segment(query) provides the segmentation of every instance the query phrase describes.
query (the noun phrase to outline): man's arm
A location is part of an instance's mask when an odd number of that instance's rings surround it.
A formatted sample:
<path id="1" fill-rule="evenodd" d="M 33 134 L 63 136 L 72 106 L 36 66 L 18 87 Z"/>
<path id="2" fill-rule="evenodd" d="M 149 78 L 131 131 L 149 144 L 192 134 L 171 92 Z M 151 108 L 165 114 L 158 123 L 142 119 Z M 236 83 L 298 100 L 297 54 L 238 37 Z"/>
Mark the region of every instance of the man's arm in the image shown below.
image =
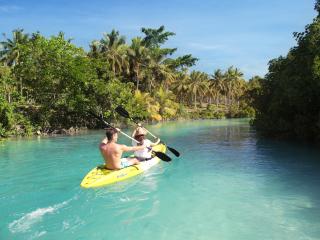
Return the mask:
<path id="1" fill-rule="evenodd" d="M 130 147 L 125 145 L 122 145 L 120 146 L 122 151 L 125 152 L 135 151 L 142 150 L 146 147 L 144 146 L 134 146 Z"/>

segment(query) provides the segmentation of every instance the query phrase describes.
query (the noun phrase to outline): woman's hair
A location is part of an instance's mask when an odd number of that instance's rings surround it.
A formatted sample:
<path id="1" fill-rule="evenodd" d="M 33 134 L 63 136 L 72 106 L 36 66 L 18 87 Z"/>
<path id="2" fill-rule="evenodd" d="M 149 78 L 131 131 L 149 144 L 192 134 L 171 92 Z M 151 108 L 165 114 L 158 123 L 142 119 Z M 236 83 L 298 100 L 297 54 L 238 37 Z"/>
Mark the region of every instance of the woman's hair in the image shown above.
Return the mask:
<path id="1" fill-rule="evenodd" d="M 106 134 L 108 141 L 112 140 L 114 135 L 115 134 L 119 132 L 114 128 L 107 128 L 106 130 Z"/>

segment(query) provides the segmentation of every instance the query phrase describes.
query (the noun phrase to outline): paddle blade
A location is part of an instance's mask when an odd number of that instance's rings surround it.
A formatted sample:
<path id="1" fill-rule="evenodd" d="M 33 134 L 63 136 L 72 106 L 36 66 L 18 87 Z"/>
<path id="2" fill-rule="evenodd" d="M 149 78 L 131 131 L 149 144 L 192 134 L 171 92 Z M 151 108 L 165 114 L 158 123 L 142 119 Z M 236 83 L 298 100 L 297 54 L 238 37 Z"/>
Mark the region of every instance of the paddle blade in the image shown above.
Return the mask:
<path id="1" fill-rule="evenodd" d="M 166 145 L 163 141 L 160 141 L 160 143 L 164 144 L 164 146 L 165 144 L 169 151 L 170 151 L 177 157 L 181 156 L 180 155 L 180 153 L 175 149 Z"/>
<path id="2" fill-rule="evenodd" d="M 162 160 L 168 162 L 170 162 L 172 159 L 164 153 L 160 152 L 153 151 L 153 152 L 155 155 L 156 156 Z"/>
<path id="3" fill-rule="evenodd" d="M 168 150 L 172 152 L 176 157 L 179 157 L 180 155 L 180 153 L 176 150 L 175 149 L 168 146 L 167 145 Z"/>
<path id="4" fill-rule="evenodd" d="M 115 111 L 120 115 L 126 118 L 130 118 L 130 116 L 128 112 L 121 106 L 119 106 L 115 108 Z"/>

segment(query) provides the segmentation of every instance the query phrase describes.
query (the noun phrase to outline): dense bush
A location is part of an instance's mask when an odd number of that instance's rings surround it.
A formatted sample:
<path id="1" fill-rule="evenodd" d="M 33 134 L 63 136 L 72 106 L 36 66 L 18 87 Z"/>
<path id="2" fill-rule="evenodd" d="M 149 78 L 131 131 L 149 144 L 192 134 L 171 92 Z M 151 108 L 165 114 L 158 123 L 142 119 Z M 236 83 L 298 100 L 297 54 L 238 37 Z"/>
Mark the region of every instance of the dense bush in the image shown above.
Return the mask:
<path id="1" fill-rule="evenodd" d="M 292 48 L 286 56 L 273 59 L 269 64 L 269 72 L 264 79 L 260 80 L 261 86 L 255 93 L 253 104 L 257 111 L 254 123 L 258 130 L 269 135 L 284 137 L 296 137 L 302 139 L 314 141 L 315 140 L 320 140 L 320 17 L 318 11 L 318 15 L 310 25 L 307 25 L 304 32 L 294 34 L 297 41 L 297 46 Z M 317 1 L 317 6 L 319 6 L 320 1 Z"/>

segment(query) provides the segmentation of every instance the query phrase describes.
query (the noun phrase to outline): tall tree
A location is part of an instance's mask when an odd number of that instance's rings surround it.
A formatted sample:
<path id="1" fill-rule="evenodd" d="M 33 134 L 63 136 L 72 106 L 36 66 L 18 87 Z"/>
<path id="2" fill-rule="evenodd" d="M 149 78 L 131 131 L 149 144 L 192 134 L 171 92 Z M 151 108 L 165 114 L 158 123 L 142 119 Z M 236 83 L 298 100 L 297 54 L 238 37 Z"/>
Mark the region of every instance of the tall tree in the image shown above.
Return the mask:
<path id="1" fill-rule="evenodd" d="M 220 95 L 224 96 L 226 100 L 226 88 L 224 82 L 224 75 L 220 69 L 219 69 L 215 71 L 211 78 L 211 87 L 215 89 L 216 89 L 217 93 L 216 98 L 216 104 L 217 106 L 220 102 Z"/>
<path id="2" fill-rule="evenodd" d="M 192 71 L 190 75 L 190 81 L 189 88 L 189 92 L 193 94 L 194 98 L 194 107 L 196 110 L 197 106 L 197 96 L 204 94 L 207 89 L 207 86 L 206 81 L 208 81 L 208 77 L 207 74 L 204 73 L 199 71 Z"/>
<path id="3" fill-rule="evenodd" d="M 0 42 L 1 51 L 0 52 L 0 61 L 1 61 L 5 62 L 8 66 L 12 67 L 18 63 L 19 61 L 19 57 L 21 49 L 21 46 L 29 41 L 29 35 L 24 33 L 24 29 L 17 29 L 13 31 L 12 32 L 12 39 L 8 38 L 7 38 L 5 34 L 4 35 L 5 40 Z"/>
<path id="4" fill-rule="evenodd" d="M 172 32 L 167 32 L 166 33 L 165 28 L 163 25 L 158 28 L 159 29 L 146 28 L 142 28 L 141 30 L 145 35 L 145 36 L 142 41 L 143 45 L 149 48 L 156 48 L 158 47 L 167 41 L 170 36 L 174 36 L 176 34 Z"/>
<path id="5" fill-rule="evenodd" d="M 110 70 L 115 74 L 113 75 L 118 75 L 122 74 L 122 71 L 129 72 L 129 67 L 128 62 L 126 56 L 127 46 L 125 43 L 125 36 L 120 36 L 119 32 L 113 29 L 110 33 L 104 33 L 103 38 L 99 41 L 93 41 L 90 46 L 91 52 L 90 50 L 89 56 L 96 58 L 101 57 L 107 61 L 111 69 Z"/>
<path id="6" fill-rule="evenodd" d="M 136 90 L 139 90 L 140 79 L 141 80 L 143 76 L 143 73 L 142 68 L 147 65 L 147 61 L 149 60 L 148 49 L 142 44 L 142 40 L 140 37 L 132 38 L 132 42 L 127 52 L 130 64 L 134 77 L 134 81 L 136 84 Z"/>
<path id="7" fill-rule="evenodd" d="M 26 44 L 29 40 L 29 35 L 24 33 L 24 29 L 17 29 L 12 31 L 12 39 L 6 37 L 5 33 L 4 35 L 5 41 L 0 42 L 0 50 L 1 48 L 0 55 L 0 61 L 4 62 L 7 66 L 13 67 L 17 64 L 19 63 L 21 49 L 25 43 Z M 19 79 L 20 87 L 20 95 L 23 96 L 23 85 L 22 78 Z"/>
<path id="8" fill-rule="evenodd" d="M 306 26 L 304 32 L 300 33 L 294 33 L 297 42 L 297 46 L 293 47 L 286 56 L 282 56 L 269 62 L 269 71 L 265 78 L 261 83 L 261 90 L 255 99 L 254 104 L 257 109 L 257 113 L 255 123 L 256 127 L 264 133 L 277 136 L 294 137 L 310 140 L 320 140 L 320 6 L 320 0 L 315 3 L 315 8 L 318 12 L 312 23 Z"/>
<path id="9" fill-rule="evenodd" d="M 175 101 L 175 96 L 171 91 L 167 90 L 166 90 L 162 87 L 160 87 L 157 92 L 156 91 L 155 97 L 158 102 L 160 106 L 159 112 L 161 116 L 165 119 L 171 118 L 175 116 L 178 108 L 178 104 Z"/>
<path id="10" fill-rule="evenodd" d="M 237 92 L 238 88 L 240 88 L 240 79 L 242 79 L 243 75 L 243 73 L 238 70 L 240 69 L 232 67 L 230 67 L 228 68 L 225 74 L 225 88 L 227 93 L 228 103 L 230 105 L 234 104 L 233 103 L 234 98 Z"/>
<path id="11" fill-rule="evenodd" d="M 177 76 L 172 88 L 178 98 L 180 102 L 180 103 L 184 103 L 187 97 L 189 88 L 190 80 L 190 75 L 185 72 L 179 72 Z"/>
<path id="12" fill-rule="evenodd" d="M 165 63 L 171 68 L 175 70 L 177 70 L 194 66 L 198 60 L 199 59 L 191 56 L 193 55 L 189 54 L 187 55 L 186 55 L 179 57 L 175 59 L 169 58 L 165 60 Z"/>

